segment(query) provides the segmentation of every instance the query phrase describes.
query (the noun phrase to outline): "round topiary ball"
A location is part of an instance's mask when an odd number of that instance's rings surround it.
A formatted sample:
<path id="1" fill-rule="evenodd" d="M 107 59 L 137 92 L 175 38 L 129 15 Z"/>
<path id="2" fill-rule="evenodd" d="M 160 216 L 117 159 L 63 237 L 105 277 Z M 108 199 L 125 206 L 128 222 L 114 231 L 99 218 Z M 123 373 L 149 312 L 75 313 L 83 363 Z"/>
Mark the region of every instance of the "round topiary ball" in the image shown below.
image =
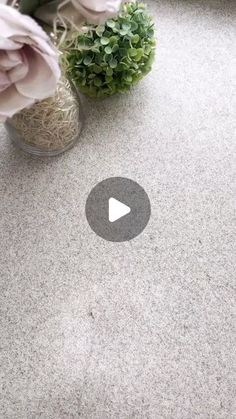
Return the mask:
<path id="1" fill-rule="evenodd" d="M 76 86 L 82 93 L 94 98 L 100 98 L 113 95 L 117 93 L 123 93 L 128 91 L 144 77 L 151 69 L 155 53 L 155 41 L 154 24 L 151 17 L 147 13 L 145 4 L 135 2 L 124 5 L 120 14 L 117 18 L 108 20 L 104 25 L 96 26 L 88 26 L 85 33 L 73 33 L 72 38 L 66 42 L 65 47 L 64 62 L 67 76 Z"/>

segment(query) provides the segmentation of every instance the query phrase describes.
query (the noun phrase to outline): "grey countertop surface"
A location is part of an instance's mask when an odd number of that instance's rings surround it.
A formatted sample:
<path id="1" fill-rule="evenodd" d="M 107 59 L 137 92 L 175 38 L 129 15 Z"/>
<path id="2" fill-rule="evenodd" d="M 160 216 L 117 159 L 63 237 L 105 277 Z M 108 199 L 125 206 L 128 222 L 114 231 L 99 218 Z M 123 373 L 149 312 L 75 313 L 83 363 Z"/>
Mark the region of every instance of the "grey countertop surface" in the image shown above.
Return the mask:
<path id="1" fill-rule="evenodd" d="M 235 35 L 236 1 L 159 1 L 149 3 L 158 28 L 158 55 L 153 71 L 131 94 L 99 102 L 85 101 L 86 122 L 80 141 L 74 149 L 57 158 L 46 160 L 32 158 L 21 153 L 11 144 L 2 127 L 0 147 L 0 419 L 7 419 L 129 419 L 133 418 L 168 419 L 234 419 L 236 415 L 235 393 L 236 363 L 235 355 L 236 225 L 236 164 Z M 112 176 L 124 176 L 139 182 L 148 193 L 152 204 L 152 216 L 146 230 L 133 241 L 117 244 L 104 241 L 93 233 L 87 223 L 84 210 L 86 199 L 92 187 L 102 180 Z"/>

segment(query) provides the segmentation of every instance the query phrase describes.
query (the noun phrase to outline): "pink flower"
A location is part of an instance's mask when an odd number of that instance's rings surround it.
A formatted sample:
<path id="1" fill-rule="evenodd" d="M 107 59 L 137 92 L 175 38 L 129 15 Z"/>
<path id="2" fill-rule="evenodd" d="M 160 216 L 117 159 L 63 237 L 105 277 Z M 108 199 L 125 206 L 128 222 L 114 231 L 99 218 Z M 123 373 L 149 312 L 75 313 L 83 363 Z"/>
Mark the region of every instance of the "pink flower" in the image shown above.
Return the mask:
<path id="1" fill-rule="evenodd" d="M 31 18 L 22 14 L 9 6 L 1 4 L 6 0 L 0 0 L 0 103 L 0 121 L 4 121 L 26 107 L 33 105 L 37 101 L 42 100 L 53 95 L 60 77 L 60 70 L 58 62 L 58 54 L 51 44 L 47 35 L 39 25 Z"/>
<path id="2" fill-rule="evenodd" d="M 76 10 L 80 12 L 82 16 L 86 18 L 89 22 L 96 23 L 102 23 L 110 17 L 115 16 L 119 11 L 122 1 L 123 0 L 70 0 Z"/>
<path id="3" fill-rule="evenodd" d="M 66 23 L 75 24 L 78 28 L 85 19 L 90 23 L 100 24 L 105 22 L 108 18 L 116 16 L 118 13 L 122 3 L 125 0 L 52 0 L 54 1 L 44 4 L 35 11 L 35 16 L 41 20 L 49 24 L 52 24 L 56 17 L 58 15 L 62 22 L 66 21 Z"/>

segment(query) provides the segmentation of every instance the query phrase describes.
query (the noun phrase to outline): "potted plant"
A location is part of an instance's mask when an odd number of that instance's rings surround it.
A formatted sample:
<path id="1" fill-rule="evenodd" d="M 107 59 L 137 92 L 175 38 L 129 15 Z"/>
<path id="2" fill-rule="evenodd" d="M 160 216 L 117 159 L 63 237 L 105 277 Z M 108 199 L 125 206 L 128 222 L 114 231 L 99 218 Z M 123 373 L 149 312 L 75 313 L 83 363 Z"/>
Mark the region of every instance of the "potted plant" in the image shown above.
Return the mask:
<path id="1" fill-rule="evenodd" d="M 83 32 L 73 32 L 70 38 L 65 42 L 64 49 L 63 59 L 67 77 L 72 80 L 76 87 L 84 94 L 93 98 L 101 98 L 119 93 L 124 93 L 128 91 L 142 79 L 151 70 L 155 54 L 155 47 L 156 43 L 155 39 L 154 24 L 151 17 L 147 13 L 145 4 L 135 2 L 124 4 L 118 18 L 109 19 L 102 25 L 97 26 L 93 25 L 88 25 Z"/>
<path id="2" fill-rule="evenodd" d="M 74 29 L 77 22 L 90 17 L 92 22 L 103 20 L 115 13 L 120 2 L 116 0 L 109 1 L 110 7 L 106 7 L 106 1 L 100 0 L 95 4 L 93 0 L 87 0 L 85 8 L 85 0 L 20 0 L 18 10 L 18 3 L 14 0 L 10 2 L 0 0 L 0 25 L 1 29 L 0 50 L 0 121 L 4 123 L 10 136 L 19 147 L 32 154 L 47 156 L 59 154 L 73 146 L 78 139 L 81 128 L 80 111 L 76 93 L 71 89 L 71 85 L 65 78 L 60 65 L 59 51 L 45 31 L 35 19 L 37 15 L 46 21 L 49 17 L 56 28 L 59 23 L 61 33 L 66 32 L 70 29 Z"/>

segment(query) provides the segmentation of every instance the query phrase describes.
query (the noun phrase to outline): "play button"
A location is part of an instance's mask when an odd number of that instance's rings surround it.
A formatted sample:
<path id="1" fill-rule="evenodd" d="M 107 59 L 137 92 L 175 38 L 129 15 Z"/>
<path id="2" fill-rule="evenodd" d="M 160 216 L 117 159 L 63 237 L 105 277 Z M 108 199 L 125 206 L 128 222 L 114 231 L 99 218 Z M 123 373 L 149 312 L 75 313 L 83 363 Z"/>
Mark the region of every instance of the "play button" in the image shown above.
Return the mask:
<path id="1" fill-rule="evenodd" d="M 144 189 L 137 183 L 129 179 L 120 177 L 112 177 L 104 180 L 96 185 L 89 194 L 86 204 L 86 216 L 91 229 L 99 236 L 108 241 L 117 242 L 121 242 L 131 240 L 140 234 L 146 226 L 149 220 L 151 212 L 150 203 L 148 196 Z"/>
<path id="2" fill-rule="evenodd" d="M 126 205 L 119 201 L 114 198 L 110 198 L 109 201 L 109 220 L 110 222 L 114 222 L 118 220 L 126 215 L 130 213 L 131 209 Z"/>

